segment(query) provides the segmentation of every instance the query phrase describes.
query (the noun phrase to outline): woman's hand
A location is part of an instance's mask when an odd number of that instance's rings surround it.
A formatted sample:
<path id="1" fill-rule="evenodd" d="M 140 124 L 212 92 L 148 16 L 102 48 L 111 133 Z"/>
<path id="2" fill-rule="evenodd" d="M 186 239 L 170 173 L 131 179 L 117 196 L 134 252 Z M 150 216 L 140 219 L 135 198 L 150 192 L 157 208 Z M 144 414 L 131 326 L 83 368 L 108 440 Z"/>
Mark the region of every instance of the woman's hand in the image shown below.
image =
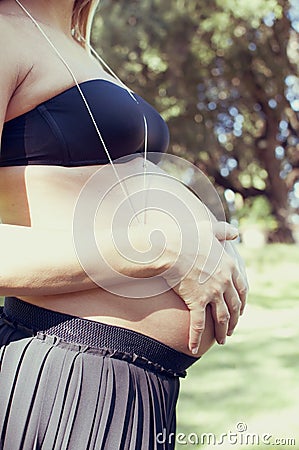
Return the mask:
<path id="1" fill-rule="evenodd" d="M 236 229 L 224 222 L 217 222 L 213 223 L 203 222 L 199 224 L 199 245 L 195 255 L 194 247 L 197 241 L 196 235 L 192 237 L 192 230 L 188 230 L 188 225 L 182 229 L 189 237 L 191 244 L 189 251 L 185 246 L 183 253 L 177 249 L 173 251 L 178 238 L 169 239 L 170 270 L 165 272 L 163 276 L 171 287 L 182 299 L 190 311 L 189 347 L 193 354 L 197 354 L 202 334 L 205 327 L 205 311 L 208 304 L 210 304 L 215 325 L 215 336 L 218 344 L 224 344 L 227 335 L 231 335 L 238 322 L 239 317 L 243 312 L 245 305 L 248 287 L 246 278 L 238 266 L 239 257 L 235 257 L 235 251 L 231 244 L 227 245 L 227 240 L 223 246 L 222 241 L 236 238 Z M 230 256 L 224 247 L 229 246 Z"/>
<path id="2" fill-rule="evenodd" d="M 173 176 L 169 176 L 157 166 L 148 163 L 146 178 L 143 177 L 143 159 L 137 159 L 128 165 L 121 165 L 118 169 L 121 178 L 126 179 L 126 190 L 132 201 L 124 210 L 131 220 L 130 207 L 140 212 L 139 224 L 135 224 L 131 239 L 134 248 L 141 248 L 140 256 L 141 265 L 136 264 L 136 268 L 129 272 L 128 265 L 121 271 L 127 275 L 150 277 L 160 275 L 185 303 L 190 311 L 189 349 L 196 355 L 205 325 L 206 306 L 210 303 L 215 326 L 215 337 L 218 343 L 224 343 L 227 335 L 231 335 L 244 308 L 247 294 L 247 284 L 246 277 L 239 266 L 240 257 L 237 257 L 232 245 L 226 243 L 238 236 L 238 230 L 227 223 L 217 221 L 209 207 Z M 213 205 L 218 199 L 213 190 L 213 185 L 209 186 L 206 195 Z M 135 221 L 126 220 L 125 216 L 118 220 L 119 226 L 129 223 L 129 229 Z M 106 199 L 110 206 L 115 204 L 112 194 Z M 119 253 L 131 255 L 121 248 Z M 141 242 L 149 244 L 149 247 L 140 246 Z M 200 182 L 200 186 L 206 188 L 205 183 Z M 107 218 L 107 213 L 99 216 Z M 137 238 L 137 235 L 142 235 L 143 239 Z M 128 257 L 127 261 L 135 259 Z"/>
<path id="3" fill-rule="evenodd" d="M 106 166 L 93 177 L 82 192 L 76 208 L 77 213 L 75 223 L 78 228 L 75 241 L 81 243 L 84 230 L 99 230 L 99 237 L 95 249 L 103 257 L 97 266 L 88 251 L 86 238 L 77 248 L 77 253 L 83 266 L 89 272 L 100 266 L 101 270 L 95 280 L 101 287 L 117 295 L 136 298 L 160 294 L 170 287 L 180 296 L 190 310 L 190 324 L 189 347 L 196 355 L 205 323 L 206 306 L 210 303 L 215 324 L 215 336 L 218 343 L 224 343 L 226 335 L 232 333 L 244 308 L 247 291 L 247 283 L 239 268 L 233 251 L 230 256 L 226 250 L 226 242 L 237 237 L 238 231 L 225 222 L 218 222 L 209 207 L 173 176 L 169 176 L 158 167 L 148 163 L 145 177 L 143 170 L 143 158 L 138 158 L 117 166 L 118 177 L 122 184 L 116 180 L 111 167 Z M 84 214 L 86 205 L 94 198 L 95 205 L 90 209 L 96 211 L 96 221 L 90 214 Z M 137 278 L 162 278 L 166 281 L 161 284 L 152 279 L 139 285 Z M 207 195 L 212 204 L 220 200 L 211 191 L 211 200 L 208 191 Z M 111 231 L 106 240 L 102 235 L 105 229 Z M 95 185 L 100 197 L 93 195 Z M 85 224 L 84 218 L 90 216 L 92 220 Z M 132 284 L 134 284 L 134 296 L 132 292 Z"/>

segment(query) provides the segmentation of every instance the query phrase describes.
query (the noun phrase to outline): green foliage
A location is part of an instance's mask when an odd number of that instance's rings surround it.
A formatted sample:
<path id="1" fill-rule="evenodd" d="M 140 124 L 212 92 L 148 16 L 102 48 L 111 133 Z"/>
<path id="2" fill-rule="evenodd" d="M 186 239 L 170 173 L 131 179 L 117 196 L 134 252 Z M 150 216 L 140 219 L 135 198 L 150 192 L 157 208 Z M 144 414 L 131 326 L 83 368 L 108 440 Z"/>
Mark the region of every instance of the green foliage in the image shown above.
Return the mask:
<path id="1" fill-rule="evenodd" d="M 240 442 L 240 432 L 238 442 L 234 445 L 224 444 L 218 447 L 242 449 L 265 449 L 269 447 L 278 448 L 274 444 L 274 438 L 295 438 L 297 443 L 299 439 L 297 419 L 299 413 L 298 402 L 298 330 L 297 321 L 293 319 L 299 315 L 298 293 L 299 285 L 297 274 L 299 254 L 298 246 L 271 245 L 258 249 L 239 248 L 245 258 L 248 271 L 250 287 L 248 306 L 234 334 L 224 346 L 215 346 L 196 364 L 190 369 L 187 378 L 183 380 L 178 412 L 178 430 L 187 435 L 191 433 L 214 433 L 219 439 L 221 433 L 237 433 L 236 426 L 240 421 L 247 424 L 247 432 L 259 434 L 268 433 L 272 435 L 271 445 L 261 444 L 256 446 Z M 185 449 L 200 448 L 214 448 L 207 445 L 184 445 Z M 290 450 L 298 447 L 290 444 L 282 447 Z M 184 446 L 177 445 L 177 450 Z"/>
<path id="2" fill-rule="evenodd" d="M 231 15 L 237 19 L 241 19 L 253 26 L 252 21 L 256 21 L 253 23 L 260 25 L 262 19 L 270 13 L 273 13 L 275 18 L 278 19 L 282 18 L 283 10 L 278 0 L 251 0 L 250 2 L 246 0 L 217 0 L 216 2 L 217 6 L 227 12 L 231 13 Z"/>
<path id="3" fill-rule="evenodd" d="M 271 206 L 266 198 L 262 196 L 260 196 L 248 200 L 242 209 L 238 211 L 237 216 L 239 220 L 241 228 L 247 225 L 254 225 L 259 227 L 267 231 L 273 230 L 277 227 L 277 223 L 271 214 Z"/>
<path id="4" fill-rule="evenodd" d="M 114 2 L 104 0 L 96 18 L 93 34 L 93 40 L 122 79 L 157 108 L 168 122 L 171 136 L 170 152 L 182 156 L 199 165 L 222 190 L 229 188 L 242 196 L 245 202 L 252 197 L 264 195 L 271 200 L 272 212 L 281 228 L 287 231 L 288 193 L 297 179 L 296 175 L 282 178 L 281 173 L 289 173 L 289 163 L 294 173 L 299 165 L 298 118 L 286 98 L 286 77 L 297 72 L 298 48 L 296 35 L 291 30 L 291 24 L 288 14 L 290 1 L 266 0 L 207 0 L 199 2 L 195 0 L 143 0 L 121 0 Z M 275 154 L 276 146 L 283 146 L 284 157 L 278 161 Z M 282 133 L 279 127 L 282 120 L 287 123 L 287 132 Z"/>

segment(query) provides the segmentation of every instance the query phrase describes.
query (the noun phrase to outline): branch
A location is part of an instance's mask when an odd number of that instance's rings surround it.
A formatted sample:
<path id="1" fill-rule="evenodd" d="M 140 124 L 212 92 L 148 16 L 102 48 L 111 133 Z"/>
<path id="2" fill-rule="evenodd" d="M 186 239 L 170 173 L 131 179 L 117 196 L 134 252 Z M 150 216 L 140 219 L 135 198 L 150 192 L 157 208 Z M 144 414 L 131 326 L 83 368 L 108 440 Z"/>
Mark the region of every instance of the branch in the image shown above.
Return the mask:
<path id="1" fill-rule="evenodd" d="M 253 187 L 245 188 L 239 183 L 234 182 L 230 177 L 226 177 L 222 176 L 220 172 L 214 168 L 208 167 L 207 171 L 214 179 L 217 184 L 225 189 L 230 189 L 236 193 L 239 193 L 244 199 L 251 197 L 264 196 L 270 199 L 270 196 L 267 190 L 263 190 Z"/>

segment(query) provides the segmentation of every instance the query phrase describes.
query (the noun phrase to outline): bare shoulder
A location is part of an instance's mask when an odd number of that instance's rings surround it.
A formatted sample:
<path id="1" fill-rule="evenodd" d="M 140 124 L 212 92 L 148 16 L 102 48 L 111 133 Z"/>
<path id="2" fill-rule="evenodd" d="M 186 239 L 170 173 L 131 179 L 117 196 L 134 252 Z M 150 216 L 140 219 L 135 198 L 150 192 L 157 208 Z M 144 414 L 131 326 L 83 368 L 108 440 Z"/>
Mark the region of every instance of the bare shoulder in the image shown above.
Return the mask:
<path id="1" fill-rule="evenodd" d="M 18 31 L 17 24 L 6 15 L 0 13 L 0 67 L 1 77 L 9 73 L 16 75 L 16 69 L 19 64 L 19 57 L 21 53 L 18 43 L 21 39 L 18 39 Z"/>
<path id="2" fill-rule="evenodd" d="M 1 11 L 1 8 L 0 10 L 0 26 L 1 24 L 0 31 L 1 35 L 2 35 L 7 32 L 12 33 L 12 32 L 16 23 L 15 16 L 11 15 Z"/>
<path id="3" fill-rule="evenodd" d="M 19 47 L 17 38 L 18 34 L 17 29 L 13 21 L 7 16 L 0 13 L 0 90 L 1 94 L 0 99 L 0 131 L 1 131 L 7 107 L 8 104 L 18 84 L 20 69 L 22 65 L 21 60 L 21 50 Z"/>
<path id="4" fill-rule="evenodd" d="M 22 37 L 21 35 L 23 31 L 22 21 L 17 17 L 3 13 L 2 13 L 0 9 L 0 33 L 1 41 L 0 47 L 1 53 L 11 51 L 15 49 L 16 50 L 22 41 Z"/>

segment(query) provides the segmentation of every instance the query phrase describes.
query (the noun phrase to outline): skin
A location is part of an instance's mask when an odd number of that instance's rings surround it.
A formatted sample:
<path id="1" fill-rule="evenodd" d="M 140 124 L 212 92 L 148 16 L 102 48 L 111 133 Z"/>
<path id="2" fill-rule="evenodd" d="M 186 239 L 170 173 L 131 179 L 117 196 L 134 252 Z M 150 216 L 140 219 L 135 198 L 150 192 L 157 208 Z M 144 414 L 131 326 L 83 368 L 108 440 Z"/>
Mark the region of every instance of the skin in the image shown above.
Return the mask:
<path id="1" fill-rule="evenodd" d="M 235 327 L 246 297 L 246 283 L 233 262 L 226 254 L 219 269 L 201 289 L 201 295 L 199 300 L 197 280 L 201 270 L 195 268 L 184 281 L 163 293 L 150 298 L 131 298 L 118 296 L 99 287 L 81 272 L 70 244 L 73 209 L 83 186 L 97 170 L 98 166 L 74 167 L 34 166 L 0 168 L 0 216 L 4 225 L 0 226 L 0 239 L 3 243 L 4 260 L 12 255 L 9 275 L 5 275 L 5 266 L 0 273 L 3 279 L 1 293 L 5 295 L 15 295 L 28 302 L 47 308 L 135 330 L 150 336 L 184 353 L 200 355 L 206 352 L 215 341 L 224 343 L 225 334 L 231 334 Z M 0 106 L 0 132 L 4 122 L 31 110 L 37 105 L 74 85 L 73 81 L 65 67 L 38 31 L 13 0 L 1 0 L 0 5 L 0 29 L 8 46 L 2 51 L 7 62 L 1 80 L 2 95 Z M 67 55 L 67 60 L 79 82 L 95 78 L 102 78 L 115 82 L 81 46 L 71 37 L 70 28 L 73 0 L 24 0 L 23 4 L 39 22 L 48 36 L 63 55 Z M 171 251 L 168 248 L 157 266 L 148 268 L 148 274 L 159 274 L 180 251 L 176 249 L 177 235 L 173 231 Z M 54 275 L 43 265 L 38 242 L 42 247 L 45 259 L 51 262 L 52 251 L 63 248 L 68 259 L 56 262 L 57 270 Z M 133 276 L 140 276 L 138 267 L 124 266 L 107 243 L 106 253 L 113 267 L 121 266 L 124 273 Z M 104 233 L 113 211 L 109 205 L 104 205 L 102 212 L 105 221 L 97 220 L 97 231 Z M 19 259 L 28 258 L 27 268 L 20 266 L 18 270 L 17 256 L 12 249 L 12 242 L 19 242 Z M 152 282 L 163 288 L 170 281 L 157 276 Z M 148 215 L 148 228 L 158 220 L 154 213 Z M 210 239 L 216 241 L 214 234 L 224 234 L 218 227 L 215 232 L 210 233 Z M 167 232 L 172 228 L 159 217 Z M 142 239 L 136 238 L 136 246 L 143 247 Z M 130 187 L 134 193 L 139 188 L 137 183 Z M 24 232 L 28 237 L 29 244 L 23 243 Z M 19 278 L 11 276 L 12 271 L 19 274 Z M 208 220 L 199 214 L 198 220 Z M 34 272 L 39 283 L 31 277 Z M 30 287 L 25 283 L 24 279 L 30 280 Z M 66 273 L 71 273 L 72 284 Z M 35 264 L 40 258 L 40 268 Z M 177 194 L 187 195 L 185 191 Z"/>

